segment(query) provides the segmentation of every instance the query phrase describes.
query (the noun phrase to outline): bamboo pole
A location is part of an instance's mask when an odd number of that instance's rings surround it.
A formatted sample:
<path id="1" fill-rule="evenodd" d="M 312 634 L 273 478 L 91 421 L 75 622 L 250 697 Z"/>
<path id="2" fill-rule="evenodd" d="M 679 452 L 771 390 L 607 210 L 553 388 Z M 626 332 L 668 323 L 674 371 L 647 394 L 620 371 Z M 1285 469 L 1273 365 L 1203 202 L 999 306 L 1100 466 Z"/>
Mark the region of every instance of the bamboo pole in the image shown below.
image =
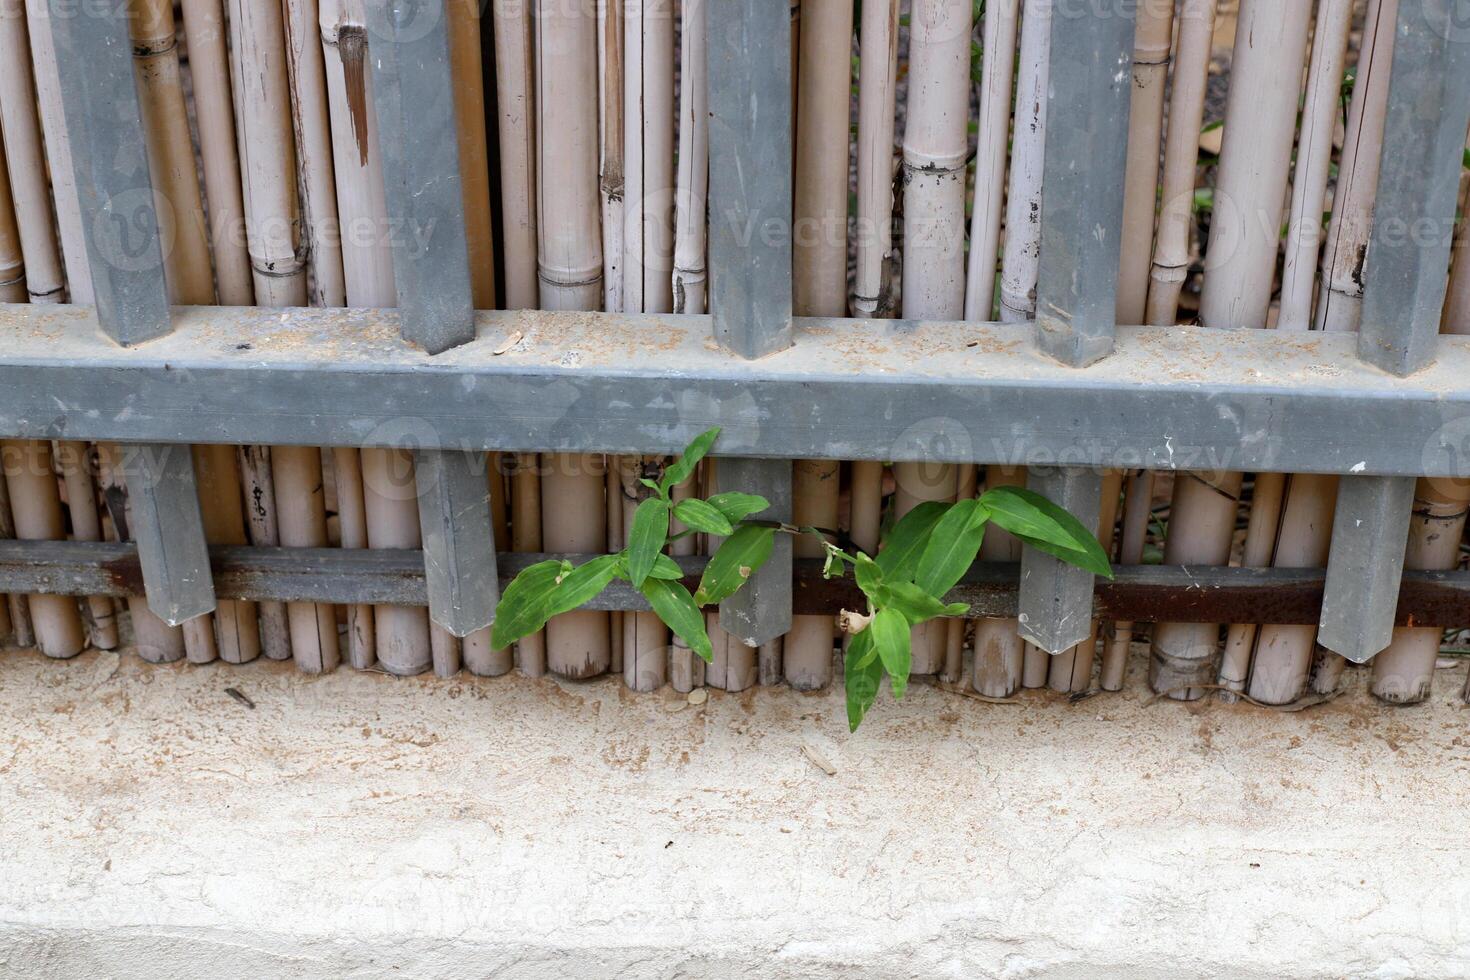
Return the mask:
<path id="1" fill-rule="evenodd" d="M 28 301 L 26 271 L 15 214 L 15 210 L 4 147 L 0 144 L 0 303 L 23 303 Z"/>
<path id="2" fill-rule="evenodd" d="M 672 312 L 675 103 L 674 98 L 674 12 L 672 0 L 628 0 L 626 11 L 626 79 L 623 141 L 625 201 L 622 273 L 625 293 L 623 309 L 627 312 Z"/>
<path id="3" fill-rule="evenodd" d="M 362 470 L 362 454 L 355 448 L 336 447 L 332 451 L 333 473 L 335 480 L 341 548 L 364 549 L 370 547 Z M 345 607 L 349 662 L 355 669 L 364 670 L 373 667 L 378 657 L 374 606 L 360 604 Z"/>
<path id="4" fill-rule="evenodd" d="M 452 0 L 446 5 L 449 24 L 450 60 L 455 89 L 453 93 L 472 297 L 475 309 L 492 309 L 496 307 L 494 243 L 483 68 L 481 57 L 481 7 L 475 0 Z"/>
<path id="5" fill-rule="evenodd" d="M 1311 325 L 1317 260 L 1322 236 L 1322 219 L 1332 159 L 1333 138 L 1355 0 L 1323 0 L 1318 11 L 1292 184 L 1292 199 L 1285 246 L 1278 330 L 1307 330 Z"/>
<path id="6" fill-rule="evenodd" d="M 249 306 L 255 302 L 249 255 L 244 234 L 245 221 L 224 13 L 221 0 L 182 0 L 183 22 L 195 105 L 212 257 L 219 303 L 231 306 Z"/>
<path id="7" fill-rule="evenodd" d="M 85 443 L 63 441 L 56 444 L 56 460 L 61 471 L 66 494 L 73 540 L 93 542 L 103 540 L 102 527 L 90 461 L 90 450 Z M 93 596 L 85 599 L 83 605 L 91 645 L 101 650 L 114 650 L 120 645 L 115 605 L 108 596 Z"/>
<path id="8" fill-rule="evenodd" d="M 747 646 L 738 638 L 728 633 L 720 626 L 718 608 L 711 608 L 706 613 L 706 627 L 712 646 L 712 658 L 705 670 L 705 686 L 736 694 L 756 685 L 759 679 L 758 649 Z M 703 463 L 705 487 L 707 492 L 720 486 L 717 477 L 718 461 L 708 458 Z M 703 535 L 705 554 L 712 554 L 718 547 L 720 539 L 712 535 Z"/>
<path id="9" fill-rule="evenodd" d="M 1011 166 L 1005 216 L 1005 235 L 1001 277 L 1000 320 L 1007 323 L 1024 322 L 1034 319 L 1040 248 L 1040 221 L 1049 71 L 1049 41 L 1052 6 L 1049 0 L 1026 0 L 1021 28 L 1020 59 L 1016 84 L 1016 111 Z"/>
<path id="10" fill-rule="evenodd" d="M 599 131 L 599 188 L 602 222 L 603 260 L 602 277 L 603 309 L 616 311 L 625 309 L 627 284 L 625 237 L 628 233 L 628 209 L 631 198 L 627 183 L 629 126 L 640 128 L 624 116 L 629 111 L 638 117 L 638 107 L 628 102 L 635 91 L 641 91 L 641 80 L 633 77 L 641 67 L 627 65 L 625 60 L 642 47 L 642 40 L 629 37 L 628 18 L 637 16 L 642 0 L 606 0 L 596 4 Z"/>
<path id="11" fill-rule="evenodd" d="M 1090 689 L 1097 648 L 1099 621 L 1093 618 L 1087 640 L 1051 658 L 1048 671 L 1048 684 L 1051 689 L 1063 693 L 1085 692 Z M 1105 471 L 1103 475 L 1097 538 L 1105 553 L 1111 554 L 1119 504 L 1122 491 L 1123 472 L 1119 471 Z"/>
<path id="12" fill-rule="evenodd" d="M 536 553 L 542 551 L 541 479 L 538 458 L 535 454 L 517 454 L 514 459 L 511 496 L 511 546 L 514 551 Z M 540 678 L 546 671 L 547 662 L 544 631 L 539 631 L 520 640 L 516 645 L 516 662 L 523 675 Z"/>
<path id="13" fill-rule="evenodd" d="M 50 444 L 43 441 L 4 440 L 0 445 L 3 454 L 4 474 L 9 490 L 16 535 L 20 540 L 60 540 L 67 537 Z M 35 594 L 27 597 L 38 649 L 47 656 L 64 659 L 78 655 L 86 646 L 86 636 L 75 600 L 68 596 Z"/>
<path id="14" fill-rule="evenodd" d="M 588 0 L 537 0 L 536 62 L 538 263 L 541 307 L 553 310 L 596 310 L 602 302 L 603 255 L 599 230 L 597 52 L 597 22 Z M 545 457 L 541 493 L 543 545 L 551 551 L 597 551 L 605 546 L 605 461 L 599 457 L 561 454 Z M 608 615 L 599 612 L 579 611 L 555 618 L 547 625 L 547 667 L 563 676 L 584 677 L 607 671 L 611 661 Z"/>
<path id="15" fill-rule="evenodd" d="M 1163 112 L 1173 35 L 1174 0 L 1143 0 L 1137 6 L 1137 12 L 1123 214 L 1121 258 L 1116 313 L 1119 323 L 1130 324 L 1144 322 L 1158 193 Z"/>
<path id="16" fill-rule="evenodd" d="M 1273 564 L 1283 510 L 1282 505 L 1286 490 L 1287 475 L 1276 473 L 1258 473 L 1255 478 L 1249 520 L 1244 544 L 1242 565 L 1246 567 L 1266 567 Z M 1258 632 L 1257 624 L 1231 624 L 1228 631 L 1218 677 L 1221 699 L 1230 704 L 1237 700 L 1233 692 L 1244 691 Z"/>
<path id="17" fill-rule="evenodd" d="M 985 618 L 977 620 L 975 629 L 972 686 L 976 692 L 988 697 L 1005 698 L 1014 695 L 1021 686 L 1026 643 L 1019 637 L 1017 620 L 1011 618 Z M 1021 559 L 1021 541 L 999 527 L 987 527 L 982 543 L 980 556 L 982 560 L 1016 562 Z M 991 465 L 986 472 L 986 489 L 994 489 L 1001 486 L 1025 486 L 1025 469 Z"/>
<path id="18" fill-rule="evenodd" d="M 11 595 L 0 597 L 0 643 L 22 647 L 32 646 L 33 638 L 30 634 L 29 613 L 24 601 L 24 595 Z M 7 481 L 0 477 L 0 540 L 14 540 L 14 526 Z M 26 608 L 24 631 L 11 613 L 15 608 Z"/>
<path id="19" fill-rule="evenodd" d="M 168 663 L 183 659 L 186 654 L 183 629 L 170 626 L 152 612 L 143 596 L 130 596 L 128 602 L 134 647 L 142 659 L 151 663 Z M 130 498 L 122 477 L 119 448 L 110 442 L 97 445 L 99 480 L 110 516 L 111 533 L 119 540 L 128 540 Z"/>
<path id="20" fill-rule="evenodd" d="M 673 311 L 677 313 L 700 313 L 705 311 L 707 281 L 705 256 L 708 171 L 707 26 L 707 0 L 692 0 L 684 4 L 681 29 L 679 115 L 676 187 L 674 268 L 672 285 Z"/>
<path id="21" fill-rule="evenodd" d="M 328 543 L 321 451 L 315 447 L 274 447 L 270 455 L 274 494 L 278 502 L 276 513 L 281 544 L 290 547 L 326 547 Z M 287 605 L 287 618 L 290 634 L 289 648 L 298 668 L 308 673 L 324 673 L 334 670 L 340 659 L 335 611 L 332 605 L 294 602 Z M 345 513 L 341 472 L 337 471 L 339 507 Z M 355 506 L 361 509 L 360 497 Z"/>
<path id="22" fill-rule="evenodd" d="M 1145 470 L 1133 472 L 1128 480 L 1118 554 L 1119 563 L 1123 565 L 1138 565 L 1142 562 L 1148 527 L 1152 516 L 1153 474 Z M 1107 633 L 1099 676 L 1099 685 L 1103 690 L 1113 692 L 1121 690 L 1125 679 L 1133 635 L 1133 623 L 1129 621 L 1113 622 Z"/>
<path id="23" fill-rule="evenodd" d="M 897 306 L 893 292 L 893 207 L 894 145 L 900 5 L 899 0 L 874 0 L 863 5 L 860 35 L 857 171 L 856 269 L 852 307 L 855 317 L 890 316 Z"/>
<path id="24" fill-rule="evenodd" d="M 1350 104 L 1329 229 L 1322 256 L 1322 280 L 1314 325 L 1318 329 L 1356 331 L 1360 316 L 1363 260 L 1371 230 L 1372 205 L 1376 192 L 1391 71 L 1398 0 L 1369 0 L 1353 93 Z"/>
<path id="25" fill-rule="evenodd" d="M 478 676 L 501 676 L 513 669 L 513 648 L 496 649 L 491 646 L 491 628 L 485 628 L 465 637 L 463 644 L 463 660 L 466 670 Z M 495 453 L 489 456 L 488 486 L 493 534 L 497 552 L 509 551 L 511 547 L 510 529 L 508 521 L 505 461 L 505 454 Z"/>
<path id="26" fill-rule="evenodd" d="M 623 483 L 623 475 L 628 466 L 637 464 L 637 457 L 609 456 L 606 477 L 607 549 L 609 553 L 617 553 L 627 546 L 627 541 L 624 517 L 625 505 Z M 610 637 L 610 671 L 614 673 L 624 673 L 625 611 L 609 611 Z"/>
<path id="27" fill-rule="evenodd" d="M 245 545 L 248 541 L 241 490 L 242 479 L 236 450 L 228 445 L 194 446 L 193 457 L 207 540 L 212 545 Z M 261 640 L 256 605 L 253 601 L 219 601 L 215 617 L 220 658 L 228 663 L 239 664 L 254 660 L 261 653 Z"/>
<path id="28" fill-rule="evenodd" d="M 536 215 L 536 149 L 533 61 L 534 55 L 531 2 L 493 4 L 499 147 L 503 254 L 507 309 L 532 309 L 538 305 L 538 233 Z M 539 492 L 533 496 L 539 505 Z"/>
<path id="29" fill-rule="evenodd" d="M 1274 276 L 1301 80 L 1306 58 L 1310 5 L 1304 2 L 1280 4 L 1267 0 L 1242 0 L 1237 30 L 1223 146 L 1207 258 L 1200 317 L 1205 327 L 1265 328 Z M 1165 560 L 1172 564 L 1222 564 L 1228 561 L 1242 481 L 1242 474 L 1181 474 L 1176 481 Z M 1155 630 L 1149 680 L 1155 690 L 1177 699 L 1190 700 L 1201 697 L 1217 678 L 1218 624 L 1162 623 Z"/>
<path id="30" fill-rule="evenodd" d="M 287 73 L 290 89 L 291 118 L 299 177 L 300 215 L 309 249 L 308 299 L 312 306 L 334 307 L 346 304 L 340 223 L 336 199 L 333 133 L 330 122 L 324 55 L 320 30 L 320 13 L 317 0 L 285 0 L 282 7 Z"/>
<path id="31" fill-rule="evenodd" d="M 249 542 L 256 546 L 271 547 L 281 545 L 276 497 L 274 470 L 276 462 L 267 448 L 258 446 L 238 446 L 238 464 L 243 477 L 246 530 Z M 292 651 L 288 611 L 285 603 L 271 600 L 257 602 L 259 618 L 261 651 L 269 660 L 290 660 Z"/>
<path id="32" fill-rule="evenodd" d="M 1006 160 L 1011 138 L 1011 117 L 1020 8 L 1020 0 L 988 0 L 984 13 L 983 54 L 974 201 L 970 233 L 965 320 L 988 322 L 994 316 L 1001 229 L 1005 212 Z"/>
<path id="33" fill-rule="evenodd" d="M 623 666 L 625 685 L 631 690 L 645 692 L 657 690 L 669 679 L 669 631 L 657 615 L 651 612 L 625 612 L 622 618 L 624 662 Z M 655 456 L 623 456 L 619 458 L 619 499 L 624 527 L 631 527 L 634 513 L 641 502 L 653 496 L 653 492 L 639 481 L 643 478 L 658 480 L 663 474 L 663 458 Z M 630 16 L 629 27 L 633 26 L 634 18 Z M 632 284 L 633 278 L 630 274 L 628 282 Z"/>
<path id="34" fill-rule="evenodd" d="M 693 653 L 679 637 L 675 636 L 670 654 L 669 681 L 675 690 L 686 694 L 695 688 L 704 686 L 706 665 L 703 659 Z M 696 555 L 698 551 L 698 535 L 690 535 L 670 542 L 670 554 L 676 558 Z M 682 483 L 673 488 L 672 497 L 675 502 L 695 496 L 698 483 L 698 472 Z M 671 534 L 676 535 L 687 529 L 678 521 L 674 519 L 671 523 Z"/>
<path id="35" fill-rule="evenodd" d="M 971 12 L 969 0 L 917 0 L 912 7 L 906 125 L 903 139 L 904 209 L 903 316 L 914 319 L 957 320 L 963 317 L 965 302 L 965 173 L 967 161 Z M 897 484 L 896 511 L 898 517 L 925 500 L 952 500 L 958 486 L 955 467 L 943 464 L 901 463 L 893 467 Z M 913 674 L 939 674 L 945 660 L 948 625 L 938 619 L 914 628 Z"/>
<path id="36" fill-rule="evenodd" d="M 1368 244 L 1382 152 L 1382 136 L 1386 113 L 1398 0 L 1384 0 L 1369 9 L 1359 61 L 1360 66 L 1349 115 L 1330 228 L 1317 328 L 1331 330 L 1357 330 L 1361 313 L 1361 267 Z M 1314 673 L 1315 629 L 1264 627 L 1259 631 L 1246 692 L 1267 703 L 1284 703 L 1298 698 L 1312 680 L 1333 689 L 1345 663 L 1336 653 L 1323 652 L 1321 667 Z M 1299 514 L 1315 515 L 1335 503 L 1337 479 L 1296 477 L 1288 484 L 1281 536 L 1307 539 L 1299 547 L 1325 562 L 1330 543 L 1331 514 L 1307 527 L 1298 527 Z M 1305 305 L 1296 300 L 1292 326 L 1299 328 Z M 1298 500 L 1304 494 L 1318 495 L 1319 500 Z M 1335 118 L 1335 106 L 1324 106 Z M 1280 544 L 1276 563 L 1282 564 Z M 1299 293 L 1311 287 L 1297 285 Z"/>
<path id="37" fill-rule="evenodd" d="M 1160 205 L 1146 314 L 1148 324 L 1172 325 L 1176 322 L 1180 294 L 1190 266 L 1196 171 L 1212 47 L 1217 0 L 1184 0 L 1178 16 L 1178 38 L 1165 144 Z"/>
<path id="38" fill-rule="evenodd" d="M 5 134 L 4 169 L 8 171 L 5 193 L 10 202 L 0 209 L 8 226 L 1 238 L 5 241 L 4 254 L 0 258 L 0 286 L 8 302 L 62 302 L 65 292 L 64 274 L 51 211 L 49 183 L 33 74 L 27 40 L 24 8 L 15 4 L 0 14 L 0 53 L 7 67 L 0 75 L 0 116 Z"/>
<path id="39" fill-rule="evenodd" d="M 963 649 L 969 621 L 962 618 L 946 619 L 946 646 L 944 666 L 940 676 L 945 683 L 957 684 L 963 679 Z M 961 464 L 956 467 L 957 479 L 956 501 L 973 499 L 978 493 L 979 468 L 976 464 Z"/>
<path id="40" fill-rule="evenodd" d="M 841 317 L 847 313 L 847 223 L 853 11 L 852 0 L 807 0 L 802 15 L 805 29 L 800 33 L 797 76 L 793 244 L 793 310 L 795 315 Z M 830 682 L 836 620 L 829 616 L 796 616 L 781 650 L 782 669 L 778 674 L 767 665 L 762 677 L 784 676 L 798 690 L 817 690 Z M 796 524 L 835 529 L 840 491 L 839 463 L 828 460 L 799 460 L 794 464 L 793 515 Z M 803 537 L 795 543 L 797 557 L 815 557 L 823 553 L 819 543 Z M 774 660 L 775 650 L 764 651 L 767 661 Z"/>
<path id="41" fill-rule="evenodd" d="M 343 265 L 347 304 L 352 307 L 391 308 L 397 304 L 392 265 L 392 245 L 369 74 L 371 67 L 368 32 L 360 0 L 326 0 L 320 4 L 319 14 L 330 110 L 338 215 L 343 228 Z M 419 547 L 420 538 L 412 462 L 404 453 L 386 449 L 353 450 L 345 447 L 334 450 L 336 472 L 361 475 L 368 548 Z M 426 608 L 380 605 L 374 607 L 372 632 L 378 662 L 391 673 L 412 674 L 428 669 L 434 657 Z M 348 633 L 359 641 L 369 635 L 360 610 L 354 610 Z M 365 650 L 353 653 L 354 663 L 366 660 Z"/>

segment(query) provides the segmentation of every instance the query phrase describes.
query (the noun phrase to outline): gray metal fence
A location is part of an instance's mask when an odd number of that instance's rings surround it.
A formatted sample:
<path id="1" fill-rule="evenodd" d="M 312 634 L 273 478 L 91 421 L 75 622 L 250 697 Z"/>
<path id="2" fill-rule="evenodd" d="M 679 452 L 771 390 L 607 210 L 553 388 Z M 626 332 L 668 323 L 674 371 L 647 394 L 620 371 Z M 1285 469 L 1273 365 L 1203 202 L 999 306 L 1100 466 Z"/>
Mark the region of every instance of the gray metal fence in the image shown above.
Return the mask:
<path id="1" fill-rule="evenodd" d="M 1139 327 L 1114 323 L 1133 22 L 1111 3 L 1055 19 L 1037 323 L 1016 325 L 792 318 L 791 236 L 761 229 L 791 226 L 789 22 L 770 0 L 722 0 L 709 10 L 711 316 L 472 310 L 442 0 L 369 0 L 373 79 L 391 216 L 411 228 L 433 228 L 428 247 L 395 254 L 399 310 L 168 308 L 151 199 L 121 4 L 108 16 L 52 17 L 75 174 L 88 224 L 96 307 L 0 306 L 0 437 L 124 442 L 136 543 L 0 542 L 0 591 L 122 595 L 145 586 L 151 608 L 172 624 L 213 609 L 217 597 L 428 604 L 434 620 L 461 637 L 493 621 L 497 581 L 535 558 L 495 553 L 478 455 L 486 451 L 673 453 L 699 432 L 721 425 L 722 478 L 789 503 L 792 458 L 927 460 L 1050 467 L 1043 490 L 1094 521 L 1102 467 L 1328 473 L 1344 476 L 1328 570 L 1128 568 L 1107 584 L 1028 551 L 1018 586 L 1015 568 L 978 566 L 959 591 L 982 614 L 1021 614 L 1028 640 L 1057 653 L 1084 639 L 1092 603 L 1116 618 L 1320 623 L 1322 644 L 1360 663 L 1386 646 L 1394 623 L 1462 625 L 1470 621 L 1470 583 L 1462 573 L 1401 573 L 1415 477 L 1470 477 L 1470 338 L 1439 336 L 1450 237 L 1404 245 L 1403 227 L 1451 228 L 1470 104 L 1470 46 L 1454 42 L 1443 3 L 1402 0 L 1375 228 L 1365 270 L 1363 329 L 1358 335 Z M 187 445 L 201 443 L 412 448 L 419 462 L 423 553 L 234 548 L 207 549 Z M 758 642 L 786 632 L 793 609 L 836 609 L 846 593 L 782 552 L 722 611 Z M 600 608 L 644 608 L 636 593 L 612 589 Z"/>

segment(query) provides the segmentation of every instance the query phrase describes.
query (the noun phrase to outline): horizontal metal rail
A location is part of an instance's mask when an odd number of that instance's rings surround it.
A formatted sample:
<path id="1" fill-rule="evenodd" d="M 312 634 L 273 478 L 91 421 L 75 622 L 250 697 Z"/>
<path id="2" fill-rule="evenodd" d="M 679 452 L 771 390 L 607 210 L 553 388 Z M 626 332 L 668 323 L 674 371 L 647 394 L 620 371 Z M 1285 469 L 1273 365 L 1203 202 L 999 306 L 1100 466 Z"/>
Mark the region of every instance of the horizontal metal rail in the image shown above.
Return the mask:
<path id="1" fill-rule="evenodd" d="M 1066 368 L 1035 352 L 1030 325 L 798 319 L 794 346 L 756 361 L 734 360 L 712 343 L 709 317 L 536 312 L 480 312 L 477 340 L 432 358 L 401 340 L 394 311 L 177 307 L 173 335 L 132 348 L 118 348 L 100 333 L 91 307 L 0 306 L 0 437 L 170 443 L 243 443 L 571 452 L 672 453 L 710 425 L 724 426 L 718 452 L 735 456 L 941 461 L 1020 464 L 1470 477 L 1470 337 L 1440 337 L 1436 363 L 1411 379 L 1396 378 L 1357 361 L 1354 334 L 1119 327 L 1115 354 L 1085 369 Z"/>
<path id="2" fill-rule="evenodd" d="M 1123 566 L 1112 581 L 1098 579 L 1094 588 L 1094 612 L 1099 618 L 1123 621 L 1232 621 L 1314 626 L 1320 613 L 1326 574 L 1324 569 L 1226 568 L 1167 566 Z M 214 584 L 221 599 L 424 605 L 428 600 L 422 551 L 215 547 L 210 550 Z M 63 541 L 0 541 L 0 592 L 123 596 L 143 594 L 143 581 L 136 545 Z M 1397 626 L 1462 626 L 1470 603 L 1470 572 L 1405 571 L 1396 616 Z M 1017 613 L 1019 563 L 977 563 L 948 597 L 950 601 L 971 603 L 974 616 L 1012 617 Z M 796 614 L 829 614 L 863 607 L 864 600 L 851 579 L 824 579 L 821 559 L 795 560 L 793 607 Z M 615 582 L 585 608 L 600 610 L 647 610 L 643 597 L 625 583 Z M 502 586 L 531 564 L 558 557 L 580 562 L 592 556 L 500 553 L 497 564 Z M 677 558 L 692 589 L 708 558 Z"/>

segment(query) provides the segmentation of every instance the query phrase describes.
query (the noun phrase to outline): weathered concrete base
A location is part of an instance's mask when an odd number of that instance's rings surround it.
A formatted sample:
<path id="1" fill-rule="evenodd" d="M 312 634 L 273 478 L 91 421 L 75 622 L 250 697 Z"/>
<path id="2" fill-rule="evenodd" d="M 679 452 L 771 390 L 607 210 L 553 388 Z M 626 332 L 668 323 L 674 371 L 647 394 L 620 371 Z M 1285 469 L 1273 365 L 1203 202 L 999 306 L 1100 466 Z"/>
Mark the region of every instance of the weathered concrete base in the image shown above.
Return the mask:
<path id="1" fill-rule="evenodd" d="M 1464 670 L 1442 671 L 1430 705 L 1400 710 L 1377 705 L 1362 691 L 1302 713 L 1147 701 L 1136 657 L 1128 691 L 1071 704 L 1047 694 L 1000 706 L 918 686 L 901 706 L 882 700 L 859 735 L 847 737 L 839 695 L 760 690 L 689 705 L 673 692 L 631 696 L 613 679 L 578 685 L 515 678 L 401 679 L 346 670 L 312 679 L 279 664 L 147 667 L 132 657 L 89 654 L 68 663 L 10 651 L 0 655 L 0 975 L 31 978 L 654 977 L 1463 977 L 1470 973 L 1470 714 L 1456 705 Z M 254 700 L 252 711 L 225 694 L 230 686 Z"/>

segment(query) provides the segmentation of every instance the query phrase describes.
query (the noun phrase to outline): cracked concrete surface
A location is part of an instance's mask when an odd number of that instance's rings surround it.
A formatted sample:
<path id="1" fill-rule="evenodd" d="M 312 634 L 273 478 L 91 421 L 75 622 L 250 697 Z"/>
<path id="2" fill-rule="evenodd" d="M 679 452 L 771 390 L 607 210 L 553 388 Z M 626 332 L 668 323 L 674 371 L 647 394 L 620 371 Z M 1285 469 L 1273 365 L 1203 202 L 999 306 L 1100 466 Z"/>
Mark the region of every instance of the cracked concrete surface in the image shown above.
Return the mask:
<path id="1" fill-rule="evenodd" d="M 403 679 L 346 670 L 315 679 L 278 664 L 147 667 L 133 657 L 90 654 L 64 663 L 17 651 L 0 654 L 0 976 L 23 977 L 700 977 L 1462 977 L 1470 974 L 1470 864 L 1466 841 L 1470 714 L 1457 706 L 1464 668 L 1440 672 L 1432 704 L 1404 710 L 1378 706 L 1362 691 L 1293 715 L 1239 706 L 1149 703 L 1136 659 L 1127 692 L 1073 703 L 1045 693 L 997 706 L 919 685 L 901 706 L 882 699 L 857 737 L 846 735 L 840 694 L 761 690 L 691 705 L 671 691 L 631 696 L 614 678 L 581 684 L 515 678 Z M 230 686 L 249 697 L 254 711 L 224 693 Z"/>

